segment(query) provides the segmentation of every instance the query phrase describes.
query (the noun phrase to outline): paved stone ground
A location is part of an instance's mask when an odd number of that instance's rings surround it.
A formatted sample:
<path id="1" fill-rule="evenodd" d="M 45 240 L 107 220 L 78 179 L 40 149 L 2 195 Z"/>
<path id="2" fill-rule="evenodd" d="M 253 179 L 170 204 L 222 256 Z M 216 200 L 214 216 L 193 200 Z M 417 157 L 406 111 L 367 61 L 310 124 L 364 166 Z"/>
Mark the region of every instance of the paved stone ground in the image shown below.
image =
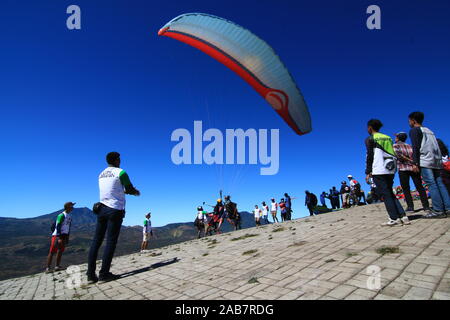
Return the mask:
<path id="1" fill-rule="evenodd" d="M 439 299 L 450 300 L 450 218 L 434 220 L 417 219 L 407 226 L 380 227 L 387 219 L 383 204 L 375 204 L 322 215 L 219 235 L 153 250 L 148 253 L 118 257 L 113 260 L 112 272 L 123 275 L 121 279 L 111 282 L 87 285 L 85 273 L 86 265 L 75 266 L 81 273 L 67 274 L 71 269 L 51 274 L 39 274 L 0 282 L 0 299 L 36 299 L 40 300 L 103 299 L 232 299 L 243 300 L 266 299 Z M 395 253 L 378 254 L 377 249 L 387 247 L 400 250 Z M 71 278 L 81 278 L 81 285 L 70 289 Z M 380 287 L 376 287 L 378 278 Z"/>

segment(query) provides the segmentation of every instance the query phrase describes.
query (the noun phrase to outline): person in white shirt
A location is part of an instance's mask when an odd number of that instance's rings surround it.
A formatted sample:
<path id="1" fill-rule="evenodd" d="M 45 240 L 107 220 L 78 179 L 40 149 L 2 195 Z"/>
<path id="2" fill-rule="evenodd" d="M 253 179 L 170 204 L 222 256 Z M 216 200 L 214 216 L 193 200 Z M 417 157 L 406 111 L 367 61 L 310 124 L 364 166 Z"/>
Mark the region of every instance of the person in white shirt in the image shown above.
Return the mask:
<path id="1" fill-rule="evenodd" d="M 265 224 L 269 224 L 268 216 L 269 208 L 263 200 L 262 205 L 262 219 L 264 220 Z"/>
<path id="2" fill-rule="evenodd" d="M 52 226 L 52 237 L 50 249 L 49 253 L 47 257 L 47 267 L 45 271 L 47 273 L 52 272 L 51 268 L 53 257 L 56 253 L 56 266 L 54 271 L 60 271 L 65 269 L 61 265 L 61 261 L 62 255 L 65 250 L 65 248 L 69 241 L 70 229 L 71 228 L 72 216 L 71 212 L 73 211 L 75 203 L 71 202 L 64 203 L 64 211 L 58 215 L 55 222 Z"/>
<path id="3" fill-rule="evenodd" d="M 97 216 L 97 224 L 95 233 L 88 256 L 88 267 L 87 269 L 88 283 L 94 283 L 98 281 L 108 281 L 118 279 L 120 276 L 112 274 L 110 270 L 112 259 L 113 258 L 125 213 L 125 194 L 139 196 L 140 192 L 132 184 L 128 175 L 124 170 L 120 168 L 120 154 L 116 152 L 109 152 L 106 157 L 108 167 L 100 173 L 99 180 L 100 202 L 94 206 Z M 99 249 L 103 242 L 106 234 L 107 238 L 102 260 L 102 265 L 98 278 L 96 275 L 96 262 Z"/>
<path id="4" fill-rule="evenodd" d="M 276 202 L 274 198 L 272 198 L 271 201 L 271 213 L 273 220 L 274 224 L 276 221 L 277 223 L 279 222 L 277 216 L 278 207 L 278 203 Z"/>
<path id="5" fill-rule="evenodd" d="M 153 231 L 150 218 L 151 218 L 151 213 L 147 213 L 145 216 L 146 219 L 144 220 L 143 225 L 143 240 L 141 246 L 141 253 L 146 251 L 148 246 L 148 242 L 150 237 L 153 237 Z"/>
<path id="6" fill-rule="evenodd" d="M 255 205 L 255 209 L 253 211 L 255 219 L 256 226 L 260 226 L 261 225 L 260 220 L 262 211 L 258 207 L 258 205 Z"/>

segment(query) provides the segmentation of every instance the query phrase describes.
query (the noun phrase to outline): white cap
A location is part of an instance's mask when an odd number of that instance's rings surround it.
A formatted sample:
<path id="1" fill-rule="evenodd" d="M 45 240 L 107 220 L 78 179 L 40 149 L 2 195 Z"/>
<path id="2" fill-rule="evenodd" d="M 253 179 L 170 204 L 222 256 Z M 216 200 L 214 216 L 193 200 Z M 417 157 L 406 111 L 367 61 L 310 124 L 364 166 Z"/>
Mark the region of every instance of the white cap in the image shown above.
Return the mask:
<path id="1" fill-rule="evenodd" d="M 351 178 L 352 178 L 352 175 L 349 175 L 346 177 Z"/>

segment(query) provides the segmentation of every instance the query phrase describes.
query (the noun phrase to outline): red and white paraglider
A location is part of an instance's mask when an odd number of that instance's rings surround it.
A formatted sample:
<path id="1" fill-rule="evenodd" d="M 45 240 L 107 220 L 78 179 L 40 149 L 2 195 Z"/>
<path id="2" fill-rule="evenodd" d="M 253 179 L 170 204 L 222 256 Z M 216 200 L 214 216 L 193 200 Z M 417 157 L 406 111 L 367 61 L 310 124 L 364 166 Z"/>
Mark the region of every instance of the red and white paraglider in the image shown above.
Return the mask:
<path id="1" fill-rule="evenodd" d="M 274 109 L 297 134 L 302 135 L 311 131 L 311 120 L 308 108 L 301 93 L 289 72 L 271 47 L 264 41 L 248 30 L 228 20 L 215 16 L 199 13 L 188 13 L 176 17 L 159 30 L 158 34 L 176 39 L 197 48 L 220 62 L 235 72 L 255 89 Z"/>

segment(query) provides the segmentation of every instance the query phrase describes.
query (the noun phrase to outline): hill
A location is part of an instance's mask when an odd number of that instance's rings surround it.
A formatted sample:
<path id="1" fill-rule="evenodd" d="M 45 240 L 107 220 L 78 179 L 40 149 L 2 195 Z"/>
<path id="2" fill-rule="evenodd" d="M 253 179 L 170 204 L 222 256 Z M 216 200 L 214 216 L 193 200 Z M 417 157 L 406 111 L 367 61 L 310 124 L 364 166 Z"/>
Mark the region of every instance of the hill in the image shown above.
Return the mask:
<path id="1" fill-rule="evenodd" d="M 133 300 L 152 299 L 193 300 L 246 300 L 265 299 L 269 300 L 338 299 L 437 299 L 450 300 L 450 246 L 450 219 L 419 219 L 421 212 L 410 216 L 412 224 L 384 227 L 379 225 L 387 220 L 387 215 L 383 204 L 373 204 L 291 221 L 242 230 L 166 246 L 144 254 L 136 253 L 114 258 L 111 272 L 121 275 L 117 281 L 87 285 L 85 273 L 86 263 L 74 266 L 80 270 L 80 284 L 74 288 L 68 286 L 69 274 L 65 271 L 49 274 L 41 273 L 30 276 L 0 281 L 0 299 L 46 299 L 51 300 L 80 299 L 129 299 Z"/>
<path id="2" fill-rule="evenodd" d="M 50 247 L 50 226 L 62 210 L 28 219 L 6 218 L 0 218 L 0 255 L 2 259 L 0 266 L 0 280 L 33 274 L 40 272 L 45 268 L 45 261 Z M 80 264 L 86 262 L 91 241 L 95 230 L 96 220 L 95 214 L 89 208 L 75 208 L 73 212 L 73 219 L 69 246 L 63 257 L 63 265 Z M 149 242 L 149 249 L 162 247 L 197 238 L 196 230 L 192 222 L 188 223 L 175 223 L 153 229 L 156 237 Z M 142 238 L 142 226 L 122 226 L 115 256 L 125 255 L 139 251 Z M 242 212 L 243 220 L 242 227 L 247 228 L 254 225 L 251 213 Z M 224 223 L 223 232 L 231 232 L 231 227 L 228 223 Z M 99 258 L 103 252 L 101 247 Z"/>

